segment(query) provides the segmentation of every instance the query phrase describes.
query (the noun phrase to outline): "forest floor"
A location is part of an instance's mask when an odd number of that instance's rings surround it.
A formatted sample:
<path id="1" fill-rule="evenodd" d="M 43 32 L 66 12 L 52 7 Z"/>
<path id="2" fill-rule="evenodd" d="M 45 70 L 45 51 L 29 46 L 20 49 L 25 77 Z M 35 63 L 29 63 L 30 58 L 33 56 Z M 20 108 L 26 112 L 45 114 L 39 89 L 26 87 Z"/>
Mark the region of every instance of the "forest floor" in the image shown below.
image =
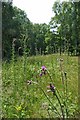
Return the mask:
<path id="1" fill-rule="evenodd" d="M 67 117 L 76 117 L 78 113 L 78 57 L 74 56 L 61 55 L 61 56 L 57 54 L 52 54 L 54 55 L 47 55 L 27 57 L 21 57 L 17 58 L 17 60 L 9 62 L 4 61 L 2 65 L 2 80 L 3 84 L 2 88 L 3 92 L 2 97 L 3 100 L 2 105 L 2 116 L 5 118 L 50 118 L 61 117 L 62 115 L 60 107 L 59 102 L 56 98 L 54 93 L 52 92 L 53 91 L 49 92 L 49 85 L 50 83 L 55 86 L 55 90 L 59 90 L 58 91 L 60 95 L 59 98 L 63 106 L 64 112 L 64 116 Z M 45 66 L 46 70 L 45 71 L 40 67 Z M 57 107 L 53 110 L 53 106 Z M 66 109 L 67 107 L 67 112 L 66 114 Z M 65 105 L 66 102 L 66 107 L 64 107 Z M 66 96 L 67 94 L 67 98 L 66 100 Z M 67 87 L 67 91 L 66 89 Z"/>

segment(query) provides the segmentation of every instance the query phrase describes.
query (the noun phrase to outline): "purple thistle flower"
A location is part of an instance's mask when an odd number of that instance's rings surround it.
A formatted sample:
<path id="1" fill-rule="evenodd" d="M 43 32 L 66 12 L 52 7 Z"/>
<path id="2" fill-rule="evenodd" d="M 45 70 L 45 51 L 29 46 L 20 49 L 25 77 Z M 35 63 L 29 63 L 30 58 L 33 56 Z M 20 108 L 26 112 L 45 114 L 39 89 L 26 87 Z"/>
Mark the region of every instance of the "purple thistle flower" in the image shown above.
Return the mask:
<path id="1" fill-rule="evenodd" d="M 50 88 L 52 92 L 55 92 L 55 88 L 53 84 L 52 86 L 50 83 Z"/>
<path id="2" fill-rule="evenodd" d="M 50 84 L 50 85 L 46 87 L 50 89 L 51 90 L 47 90 L 53 92 L 55 95 L 55 89 L 54 85 Z"/>
<path id="3" fill-rule="evenodd" d="M 45 75 L 46 73 L 44 70 L 43 74 Z"/>
<path id="4" fill-rule="evenodd" d="M 40 73 L 40 76 L 42 76 L 42 73 Z"/>
<path id="5" fill-rule="evenodd" d="M 45 68 L 47 67 L 43 66 L 40 68 L 44 71 L 47 69 Z"/>
<path id="6" fill-rule="evenodd" d="M 47 70 L 45 66 L 42 66 L 41 69 L 41 74 L 40 72 L 39 76 L 45 75 L 47 71 Z"/>

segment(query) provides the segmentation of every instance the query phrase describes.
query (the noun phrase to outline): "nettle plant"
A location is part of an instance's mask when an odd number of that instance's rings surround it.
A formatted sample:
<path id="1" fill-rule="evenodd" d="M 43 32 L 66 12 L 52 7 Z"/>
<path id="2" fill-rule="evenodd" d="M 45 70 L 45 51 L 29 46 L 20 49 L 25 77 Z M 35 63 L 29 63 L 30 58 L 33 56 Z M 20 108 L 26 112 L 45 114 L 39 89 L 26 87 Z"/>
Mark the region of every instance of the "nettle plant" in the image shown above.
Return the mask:
<path id="1" fill-rule="evenodd" d="M 68 88 L 67 77 L 67 73 L 63 71 L 63 59 L 60 58 L 59 60 L 60 66 L 60 71 L 62 80 L 61 84 L 62 82 L 62 92 L 63 94 L 60 93 L 60 90 L 57 89 L 56 85 L 53 80 L 53 78 L 51 74 L 48 69 L 44 66 L 43 65 L 39 71 L 38 70 L 39 76 L 40 77 L 46 77 L 46 75 L 50 78 L 50 82 L 48 86 L 45 87 L 47 87 L 47 91 L 45 93 L 44 89 L 43 89 L 37 79 L 37 81 L 32 80 L 28 80 L 27 83 L 28 85 L 33 84 L 37 85 L 43 93 L 45 97 L 46 97 L 49 102 L 51 106 L 51 111 L 55 113 L 57 116 L 58 117 L 62 118 L 64 120 L 65 118 L 69 118 L 74 116 L 73 115 L 75 111 L 76 110 L 72 110 L 72 113 L 70 113 L 71 111 L 69 107 L 69 102 L 70 98 L 69 100 Z M 58 106 L 55 105 L 55 101 L 54 104 L 52 100 L 51 102 L 50 96 L 47 95 L 47 93 L 48 93 L 51 92 L 53 96 L 54 99 L 54 96 L 57 101 L 58 105 Z M 50 117 L 53 117 L 51 116 L 50 115 L 49 113 L 49 116 Z M 50 109 L 49 107 L 48 110 Z M 73 109 L 75 108 L 70 108 Z M 37 78 L 38 80 L 38 77 Z"/>

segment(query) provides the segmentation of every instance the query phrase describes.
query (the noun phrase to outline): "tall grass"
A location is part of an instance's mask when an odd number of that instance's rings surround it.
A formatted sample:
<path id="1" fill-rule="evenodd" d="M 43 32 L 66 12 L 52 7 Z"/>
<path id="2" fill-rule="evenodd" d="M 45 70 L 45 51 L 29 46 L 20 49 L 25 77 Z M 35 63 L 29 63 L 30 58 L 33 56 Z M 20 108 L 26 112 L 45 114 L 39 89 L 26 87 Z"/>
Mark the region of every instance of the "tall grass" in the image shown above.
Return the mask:
<path id="1" fill-rule="evenodd" d="M 27 57 L 26 52 L 26 48 L 25 44 L 26 38 L 24 40 L 24 53 L 23 57 L 17 57 L 15 62 L 15 54 L 14 45 L 13 43 L 12 56 L 12 61 L 10 62 L 3 61 L 3 71 L 2 75 L 3 81 L 3 106 L 3 117 L 6 118 L 51 118 L 62 117 L 64 120 L 64 118 L 77 117 L 78 111 L 78 66 L 77 61 L 78 63 L 78 58 L 76 57 L 72 57 L 65 55 L 59 56 L 58 54 L 52 55 L 40 55 L 29 57 Z M 42 71 L 41 67 L 44 66 L 45 66 L 47 70 L 45 74 L 40 75 Z M 50 85 L 50 84 L 55 86 L 55 89 L 51 88 Z M 51 92 L 47 92 L 47 85 L 48 87 L 49 85 L 48 90 L 51 90 Z"/>

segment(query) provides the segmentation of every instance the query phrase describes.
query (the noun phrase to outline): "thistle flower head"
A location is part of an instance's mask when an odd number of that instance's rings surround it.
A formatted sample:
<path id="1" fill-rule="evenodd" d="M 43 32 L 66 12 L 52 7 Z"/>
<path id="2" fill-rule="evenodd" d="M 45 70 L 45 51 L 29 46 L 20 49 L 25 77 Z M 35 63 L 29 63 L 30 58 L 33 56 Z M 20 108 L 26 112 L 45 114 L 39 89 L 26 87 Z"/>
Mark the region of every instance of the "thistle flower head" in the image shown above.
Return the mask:
<path id="1" fill-rule="evenodd" d="M 47 70 L 45 66 L 42 66 L 41 68 L 41 72 L 39 76 L 45 75 Z"/>
<path id="2" fill-rule="evenodd" d="M 50 89 L 51 90 L 47 90 L 52 92 L 55 93 L 55 86 L 51 84 L 48 84 L 50 85 L 46 87 Z"/>
<path id="3" fill-rule="evenodd" d="M 67 78 L 67 72 L 64 72 L 65 78 Z"/>
<path id="4" fill-rule="evenodd" d="M 60 58 L 60 61 L 63 62 L 63 60 L 64 59 Z"/>
<path id="5" fill-rule="evenodd" d="M 40 76 L 42 76 L 42 73 L 40 73 Z"/>
<path id="6" fill-rule="evenodd" d="M 32 80 L 28 80 L 27 83 L 28 85 L 32 84 Z"/>
<path id="7" fill-rule="evenodd" d="M 47 67 L 43 66 L 40 68 L 44 71 L 47 69 L 45 68 Z"/>

